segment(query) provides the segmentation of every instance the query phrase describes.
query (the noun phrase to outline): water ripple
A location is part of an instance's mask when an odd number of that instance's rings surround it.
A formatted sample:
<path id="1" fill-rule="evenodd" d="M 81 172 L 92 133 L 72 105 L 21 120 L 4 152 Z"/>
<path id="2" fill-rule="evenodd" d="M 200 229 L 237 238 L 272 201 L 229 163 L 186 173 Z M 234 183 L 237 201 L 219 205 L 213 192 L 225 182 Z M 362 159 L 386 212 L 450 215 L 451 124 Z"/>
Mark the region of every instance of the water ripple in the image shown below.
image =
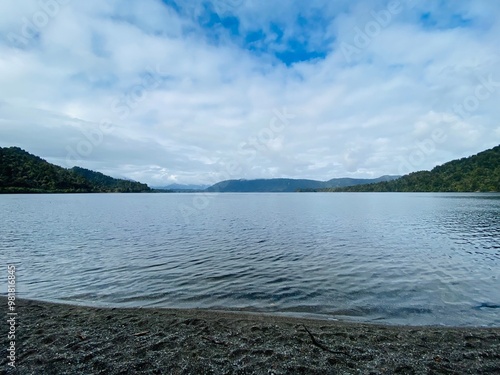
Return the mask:
<path id="1" fill-rule="evenodd" d="M 20 295 L 30 298 L 108 306 L 142 306 L 232 309 L 330 317 L 397 324 L 500 325 L 500 292 L 497 285 L 500 275 L 500 194 L 216 194 L 207 209 L 196 211 L 186 223 L 179 208 L 193 203 L 191 194 L 122 195 L 117 194 L 93 195 L 52 195 L 0 196 L 0 212 L 8 215 L 0 223 L 0 255 L 3 263 L 16 263 Z"/>

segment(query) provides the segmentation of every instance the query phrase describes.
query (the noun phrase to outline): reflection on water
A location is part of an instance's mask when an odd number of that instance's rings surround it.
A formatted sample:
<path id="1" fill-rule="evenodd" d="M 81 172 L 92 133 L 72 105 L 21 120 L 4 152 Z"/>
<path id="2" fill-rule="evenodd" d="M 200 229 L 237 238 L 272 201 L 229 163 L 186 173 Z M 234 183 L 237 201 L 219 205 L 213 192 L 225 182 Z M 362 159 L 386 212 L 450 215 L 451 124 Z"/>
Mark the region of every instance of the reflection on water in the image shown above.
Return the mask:
<path id="1" fill-rule="evenodd" d="M 192 307 L 275 312 L 401 324 L 487 325 L 500 327 L 500 194 L 286 194 L 214 194 L 207 209 L 191 211 L 188 224 L 181 209 L 192 205 L 193 194 L 91 195 L 1 195 L 0 254 L 4 264 L 15 262 L 18 266 L 18 290 L 21 296 L 37 299 L 102 305 L 133 306 Z"/>

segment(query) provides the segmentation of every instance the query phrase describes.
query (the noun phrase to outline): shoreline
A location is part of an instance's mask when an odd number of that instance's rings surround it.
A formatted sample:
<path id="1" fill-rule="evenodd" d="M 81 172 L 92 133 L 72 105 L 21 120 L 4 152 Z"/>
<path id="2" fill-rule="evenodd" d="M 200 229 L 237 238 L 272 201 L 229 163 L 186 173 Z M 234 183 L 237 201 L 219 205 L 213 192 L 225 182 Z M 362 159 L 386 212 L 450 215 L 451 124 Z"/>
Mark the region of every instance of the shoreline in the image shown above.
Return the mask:
<path id="1" fill-rule="evenodd" d="M 61 300 L 37 299 L 33 299 L 29 297 L 20 297 L 16 296 L 16 300 L 28 303 L 35 303 L 73 307 L 109 310 L 156 310 L 168 312 L 204 312 L 214 314 L 230 314 L 255 316 L 260 317 L 278 318 L 304 320 L 311 320 L 321 322 L 356 324 L 385 327 L 402 328 L 406 327 L 418 329 L 419 328 L 447 328 L 458 329 L 462 328 L 479 329 L 500 329 L 500 325 L 486 324 L 481 325 L 465 324 L 456 325 L 450 324 L 407 324 L 388 321 L 384 319 L 371 319 L 365 318 L 361 315 L 342 315 L 307 312 L 284 311 L 278 310 L 257 310 L 250 308 L 230 308 L 218 307 L 214 308 L 196 307 L 168 307 L 144 305 L 124 305 L 109 303 L 100 303 L 90 304 L 93 302 L 86 300 L 71 300 L 67 299 Z M 7 294 L 0 294 L 0 301 L 7 298 Z M 499 307 L 494 304 L 494 308 Z"/>
<path id="2" fill-rule="evenodd" d="M 482 327 L 400 326 L 303 318 L 248 312 L 192 309 L 135 308 L 91 307 L 16 299 L 17 324 L 16 329 L 16 370 L 8 368 L 6 337 L 0 351 L 2 370 L 14 374 L 33 374 L 37 373 L 58 374 L 88 373 L 99 374 L 140 373 L 157 374 L 289 374 L 370 373 L 374 374 L 481 373 L 500 373 L 500 328 Z M 6 317 L 7 298 L 1 295 L 0 300 Z"/>

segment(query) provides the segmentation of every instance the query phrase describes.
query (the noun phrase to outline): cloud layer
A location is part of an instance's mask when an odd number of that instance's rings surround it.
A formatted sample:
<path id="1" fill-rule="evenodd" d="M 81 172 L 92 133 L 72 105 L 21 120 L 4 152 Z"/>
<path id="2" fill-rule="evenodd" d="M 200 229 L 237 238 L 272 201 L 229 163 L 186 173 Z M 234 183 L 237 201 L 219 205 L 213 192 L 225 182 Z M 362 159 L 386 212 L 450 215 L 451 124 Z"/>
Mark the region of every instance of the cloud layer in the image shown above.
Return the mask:
<path id="1" fill-rule="evenodd" d="M 79 165 L 116 176 L 136 179 L 156 186 L 172 183 L 212 183 L 225 178 L 290 177 L 294 178 L 373 177 L 430 168 L 451 159 L 467 156 L 500 143 L 500 50 L 500 4 L 488 0 L 447 2 L 403 0 L 399 1 L 284 1 L 230 0 L 185 2 L 145 0 L 141 2 L 44 0 L 0 3 L 0 146 L 16 145 L 62 166 Z"/>

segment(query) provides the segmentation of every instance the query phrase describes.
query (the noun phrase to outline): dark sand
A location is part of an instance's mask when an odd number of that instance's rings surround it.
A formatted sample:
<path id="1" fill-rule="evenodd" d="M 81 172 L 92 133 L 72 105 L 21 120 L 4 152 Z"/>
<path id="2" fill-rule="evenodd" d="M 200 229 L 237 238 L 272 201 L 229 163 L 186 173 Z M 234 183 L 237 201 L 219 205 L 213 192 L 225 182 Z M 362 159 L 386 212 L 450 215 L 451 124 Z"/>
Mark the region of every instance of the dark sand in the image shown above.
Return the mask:
<path id="1" fill-rule="evenodd" d="M 21 374 L 131 374 L 139 373 L 154 374 L 477 374 L 481 373 L 500 374 L 500 328 L 459 328 L 386 326 L 279 317 L 275 316 L 198 310 L 145 309 L 114 309 L 82 307 L 22 300 L 16 300 L 18 325 L 16 335 L 17 354 L 15 371 L 8 370 L 5 322 L 1 352 L 1 372 Z M 7 307 L 6 297 L 0 297 L 0 303 Z"/>

